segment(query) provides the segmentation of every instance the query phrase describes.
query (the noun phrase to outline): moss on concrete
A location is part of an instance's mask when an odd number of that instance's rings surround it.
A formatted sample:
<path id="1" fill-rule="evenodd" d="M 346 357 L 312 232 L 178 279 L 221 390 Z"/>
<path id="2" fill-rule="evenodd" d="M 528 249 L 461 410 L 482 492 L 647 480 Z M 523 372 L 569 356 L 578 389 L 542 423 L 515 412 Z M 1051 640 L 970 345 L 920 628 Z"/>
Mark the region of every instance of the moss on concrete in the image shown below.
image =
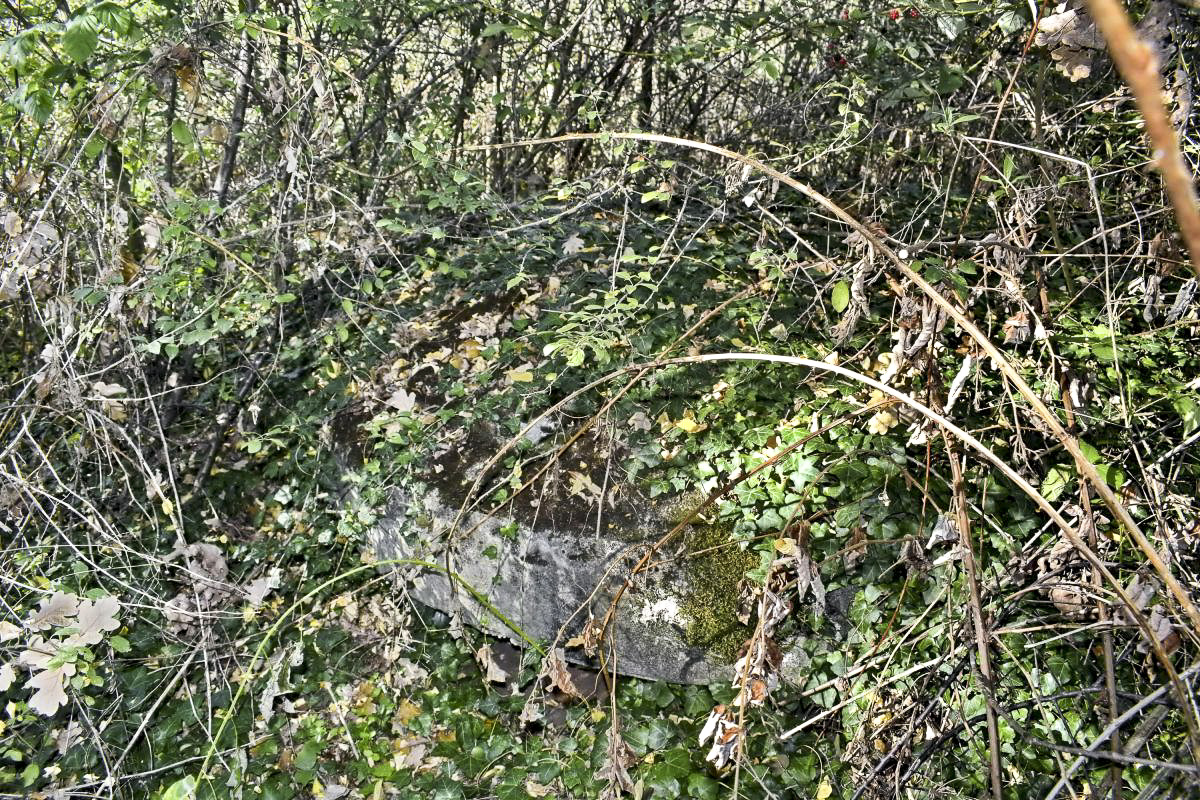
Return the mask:
<path id="1" fill-rule="evenodd" d="M 733 663 L 742 645 L 753 633 L 752 627 L 740 623 L 737 618 L 738 585 L 748 571 L 758 564 L 754 553 L 741 550 L 730 538 L 730 529 L 728 525 L 712 524 L 691 527 L 685 537 L 687 552 L 685 564 L 689 585 L 688 594 L 682 599 L 681 612 L 686 622 L 684 637 L 686 645 L 705 648 L 714 662 Z"/>

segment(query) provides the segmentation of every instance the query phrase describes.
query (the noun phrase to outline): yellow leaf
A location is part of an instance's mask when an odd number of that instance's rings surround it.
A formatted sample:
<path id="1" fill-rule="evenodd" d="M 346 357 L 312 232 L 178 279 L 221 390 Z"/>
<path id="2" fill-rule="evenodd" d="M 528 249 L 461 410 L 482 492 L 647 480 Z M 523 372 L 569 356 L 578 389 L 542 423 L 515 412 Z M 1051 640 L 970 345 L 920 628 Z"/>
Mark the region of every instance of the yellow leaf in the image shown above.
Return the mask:
<path id="1" fill-rule="evenodd" d="M 410 700 L 406 699 L 399 704 L 395 713 L 395 719 L 406 727 L 410 722 L 421 714 L 421 709 Z"/>
<path id="2" fill-rule="evenodd" d="M 514 369 L 507 373 L 508 380 L 512 383 L 532 382 L 534 378 L 533 373 L 528 370 Z"/>
<path id="3" fill-rule="evenodd" d="M 868 430 L 871 434 L 880 435 L 886 434 L 890 429 L 898 424 L 899 420 L 894 414 L 888 411 L 879 411 L 868 421 Z"/>
<path id="4" fill-rule="evenodd" d="M 190 103 L 194 104 L 198 101 L 200 93 L 200 84 L 199 75 L 195 69 L 189 65 L 185 65 L 180 67 L 176 70 L 176 74 L 179 86 Z"/>
<path id="5" fill-rule="evenodd" d="M 173 514 L 174 508 L 172 501 L 163 497 L 161 505 L 164 515 L 169 517 Z"/>
<path id="6" fill-rule="evenodd" d="M 708 426 L 697 422 L 693 411 L 689 410 L 684 412 L 684 417 L 674 423 L 676 427 L 690 434 L 698 432 L 707 428 Z"/>
<path id="7" fill-rule="evenodd" d="M 822 781 L 822 782 L 818 788 L 815 796 L 817 800 L 826 800 L 832 796 L 833 792 L 833 788 L 827 779 Z"/>

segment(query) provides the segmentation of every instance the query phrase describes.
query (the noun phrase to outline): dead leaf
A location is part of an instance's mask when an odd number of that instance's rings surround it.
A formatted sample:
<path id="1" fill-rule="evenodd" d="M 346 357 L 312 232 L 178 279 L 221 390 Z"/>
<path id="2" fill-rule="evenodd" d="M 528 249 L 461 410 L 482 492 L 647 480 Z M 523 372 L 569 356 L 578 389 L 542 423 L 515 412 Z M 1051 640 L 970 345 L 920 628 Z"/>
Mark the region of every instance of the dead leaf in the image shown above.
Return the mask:
<path id="1" fill-rule="evenodd" d="M 571 697 L 580 698 L 584 696 L 575 684 L 569 672 L 565 657 L 565 650 L 561 648 L 556 648 L 547 655 L 543 668 L 544 674 L 550 681 L 551 689 L 556 689 Z"/>
<path id="2" fill-rule="evenodd" d="M 522 383 L 528 383 L 534 381 L 534 373 L 526 366 L 524 367 L 518 367 L 508 371 L 506 374 L 506 379 L 509 384 Z"/>
<path id="3" fill-rule="evenodd" d="M 260 577 L 250 582 L 245 588 L 248 602 L 254 607 L 261 606 L 270 591 L 280 586 L 281 572 L 280 568 L 273 568 L 266 576 Z"/>
<path id="4" fill-rule="evenodd" d="M 416 407 L 416 396 L 403 388 L 399 388 L 390 396 L 384 400 L 384 404 L 398 412 L 407 413 L 413 412 Z"/>
<path id="5" fill-rule="evenodd" d="M 883 435 L 899 423 L 898 417 L 890 411 L 882 410 L 874 414 L 868 422 L 868 432 L 875 435 Z"/>
<path id="6" fill-rule="evenodd" d="M 179 87 L 189 102 L 194 105 L 198 102 L 200 94 L 200 79 L 199 74 L 195 68 L 190 64 L 182 64 L 176 71 L 176 75 Z"/>
<path id="7" fill-rule="evenodd" d="M 736 723 L 734 710 L 720 703 L 713 709 L 700 734 L 699 743 L 702 747 L 711 738 L 712 744 L 705 760 L 711 762 L 718 769 L 723 769 L 731 762 L 736 753 L 742 730 Z"/>
<path id="8" fill-rule="evenodd" d="M 108 383 L 101 381 L 97 381 L 92 386 L 93 391 L 103 398 L 111 398 L 126 394 L 127 390 L 121 385 L 114 383 Z"/>
<path id="9" fill-rule="evenodd" d="M 861 560 L 866 554 L 866 531 L 864 527 L 860 525 L 852 529 L 849 545 L 846 552 L 845 561 L 847 569 L 854 569 Z"/>
<path id="10" fill-rule="evenodd" d="M 400 702 L 393 717 L 393 721 L 406 728 L 412 720 L 421 715 L 421 708 L 407 698 Z"/>
<path id="11" fill-rule="evenodd" d="M 107 596 L 95 601 L 84 600 L 79 603 L 77 619 L 75 623 L 76 631 L 65 641 L 68 646 L 81 645 L 96 645 L 103 641 L 104 632 L 118 630 L 119 624 L 116 616 L 122 606 L 114 596 Z"/>
<path id="12" fill-rule="evenodd" d="M 947 515 L 939 515 L 936 521 L 930 536 L 925 546 L 926 550 L 932 549 L 934 546 L 949 543 L 957 543 L 960 538 L 959 533 L 952 518 Z"/>
<path id="13" fill-rule="evenodd" d="M 674 422 L 675 427 L 679 428 L 687 433 L 692 434 L 697 433 L 706 429 L 707 425 L 696 421 L 695 416 L 693 411 L 685 411 L 684 417 Z"/>
<path id="14" fill-rule="evenodd" d="M 595 656 L 598 650 L 603 631 L 601 627 L 595 620 L 594 616 L 590 616 L 580 635 L 573 637 L 566 642 L 567 648 L 581 647 L 586 655 Z"/>
<path id="15" fill-rule="evenodd" d="M 33 630 L 40 631 L 55 626 L 61 627 L 69 624 L 69 618 L 75 616 L 79 609 L 79 602 L 77 596 L 72 593 L 55 592 L 51 597 L 43 599 L 38 610 L 27 621 L 27 626 Z"/>
<path id="16" fill-rule="evenodd" d="M 4 692 L 8 690 L 14 682 L 16 678 L 16 674 L 10 663 L 6 663 L 0 666 L 0 692 Z"/>
<path id="17" fill-rule="evenodd" d="M 1051 56 L 1058 70 L 1072 82 L 1078 82 L 1091 76 L 1093 64 L 1093 56 L 1089 51 L 1064 47 L 1060 47 L 1051 52 Z"/>
<path id="18" fill-rule="evenodd" d="M 636 430 L 643 431 L 649 431 L 653 424 L 649 417 L 642 411 L 637 411 L 628 419 L 627 424 Z"/>
<path id="19" fill-rule="evenodd" d="M 595 500 L 600 498 L 602 494 L 602 489 L 587 475 L 578 471 L 568 471 L 568 475 L 570 479 L 568 490 L 572 496 L 584 496 L 591 500 Z"/>
<path id="20" fill-rule="evenodd" d="M 21 232 L 23 228 L 23 222 L 21 216 L 14 211 L 9 211 L 3 218 L 2 226 L 4 231 L 8 236 L 13 237 L 18 236 Z"/>
<path id="21" fill-rule="evenodd" d="M 527 795 L 532 798 L 544 798 L 552 795 L 552 788 L 548 786 L 539 783 L 530 778 L 526 780 L 524 788 Z"/>
<path id="22" fill-rule="evenodd" d="M 636 756 L 614 725 L 610 730 L 605 760 L 600 769 L 593 775 L 594 779 L 607 782 L 607 786 L 600 796 L 601 800 L 614 800 L 624 793 L 632 793 L 634 785 L 628 771 L 635 763 Z"/>
<path id="23" fill-rule="evenodd" d="M 51 716 L 68 700 L 65 690 L 65 681 L 75 674 L 75 664 L 68 662 L 54 668 L 43 670 L 37 673 L 25 684 L 25 688 L 34 690 L 28 701 L 29 709 L 45 716 Z"/>
<path id="24" fill-rule="evenodd" d="M 501 667 L 494 658 L 490 644 L 484 644 L 475 652 L 475 656 L 481 667 L 484 669 L 486 680 L 493 683 L 507 683 L 510 677 L 508 672 Z"/>
<path id="25" fill-rule="evenodd" d="M 291 691 L 283 686 L 290 682 L 290 667 L 299 666 L 303 658 L 303 648 L 298 642 L 292 650 L 290 659 L 287 650 L 282 650 L 273 655 L 266 669 L 268 677 L 258 703 L 263 726 L 268 726 L 275 712 L 275 699 Z M 284 706 L 286 710 L 286 700 Z"/>
<path id="26" fill-rule="evenodd" d="M 1039 21 L 1034 42 L 1037 46 L 1050 48 L 1052 58 L 1060 72 L 1074 82 L 1087 78 L 1091 75 L 1094 54 L 1104 47 L 1104 42 L 1094 22 L 1086 10 L 1081 7 L 1068 8 L 1062 4 L 1059 13 L 1046 15 Z"/>
<path id="27" fill-rule="evenodd" d="M 584 242 L 577 234 L 573 234 L 563 242 L 562 250 L 565 255 L 573 255 L 578 253 L 584 248 Z"/>
<path id="28" fill-rule="evenodd" d="M 1005 344 L 1022 344 L 1028 340 L 1032 331 L 1030 324 L 1028 313 L 1024 311 L 1020 311 L 1012 316 L 1004 323 L 1003 328 L 1005 335 Z"/>
<path id="29" fill-rule="evenodd" d="M 348 787 L 335 782 L 324 785 L 320 800 L 339 800 L 349 794 L 350 790 Z"/>

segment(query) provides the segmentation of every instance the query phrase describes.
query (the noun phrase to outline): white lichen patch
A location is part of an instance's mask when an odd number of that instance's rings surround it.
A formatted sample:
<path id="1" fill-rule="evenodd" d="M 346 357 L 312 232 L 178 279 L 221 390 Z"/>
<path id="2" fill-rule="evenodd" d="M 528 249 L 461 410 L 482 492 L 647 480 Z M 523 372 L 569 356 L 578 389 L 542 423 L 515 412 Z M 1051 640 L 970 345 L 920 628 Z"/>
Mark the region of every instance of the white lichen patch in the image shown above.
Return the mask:
<path id="1" fill-rule="evenodd" d="M 652 624 L 683 625 L 685 621 L 678 602 L 676 598 L 668 596 L 642 605 L 638 615 L 639 622 L 646 624 Z"/>

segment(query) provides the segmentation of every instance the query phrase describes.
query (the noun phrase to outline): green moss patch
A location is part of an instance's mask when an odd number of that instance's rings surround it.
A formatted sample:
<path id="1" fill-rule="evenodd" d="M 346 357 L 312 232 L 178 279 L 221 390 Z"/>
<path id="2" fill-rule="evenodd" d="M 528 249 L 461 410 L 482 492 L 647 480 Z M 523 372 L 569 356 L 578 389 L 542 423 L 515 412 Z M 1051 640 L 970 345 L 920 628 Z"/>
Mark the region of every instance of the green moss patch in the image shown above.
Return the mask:
<path id="1" fill-rule="evenodd" d="M 715 661 L 734 662 L 741 646 L 753 633 L 752 627 L 740 623 L 737 618 L 738 585 L 748 571 L 758 564 L 754 553 L 742 550 L 730 540 L 730 527 L 721 525 L 705 525 L 691 528 L 686 535 L 687 552 L 685 565 L 690 586 L 681 608 L 686 624 L 684 638 L 687 645 L 707 649 Z"/>

